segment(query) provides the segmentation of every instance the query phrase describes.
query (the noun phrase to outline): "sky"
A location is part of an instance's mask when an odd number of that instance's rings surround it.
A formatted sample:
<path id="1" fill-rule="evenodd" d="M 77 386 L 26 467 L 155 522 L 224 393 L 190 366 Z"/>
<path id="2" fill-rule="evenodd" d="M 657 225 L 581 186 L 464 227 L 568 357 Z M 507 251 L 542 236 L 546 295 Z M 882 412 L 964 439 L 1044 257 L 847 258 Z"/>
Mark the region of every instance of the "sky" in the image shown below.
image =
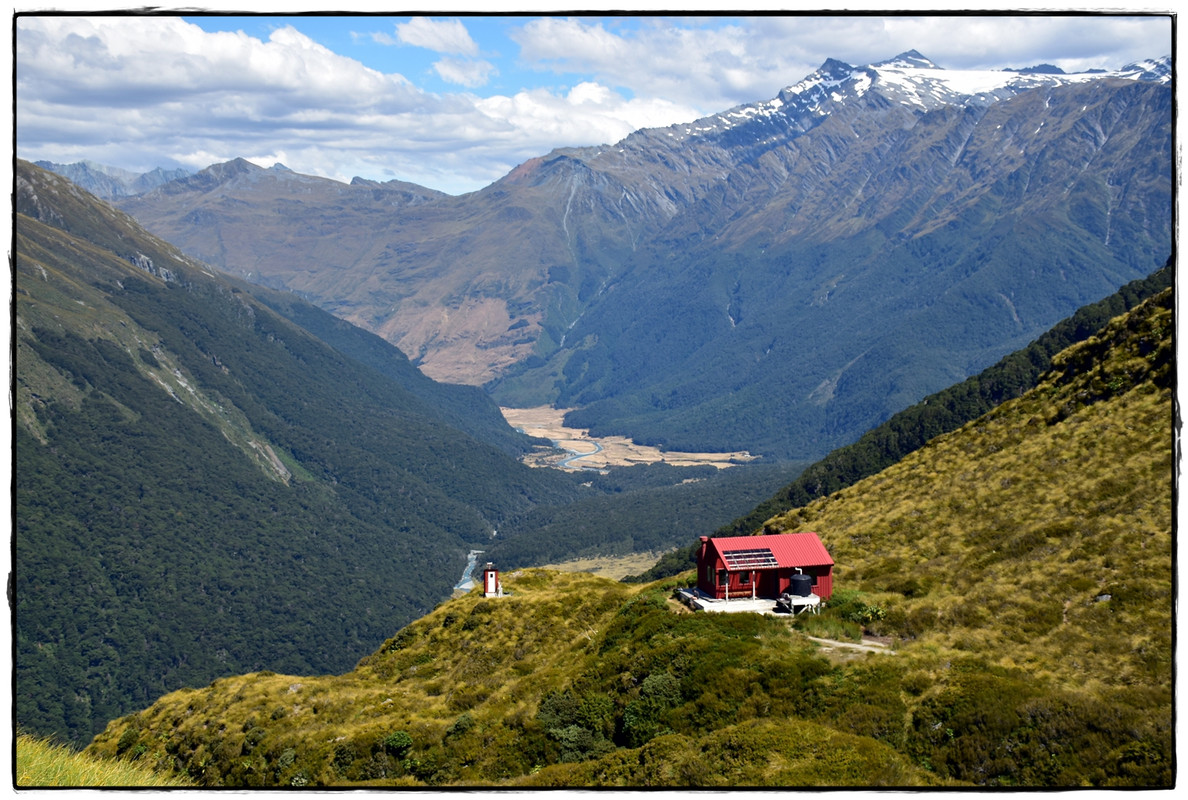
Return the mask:
<path id="1" fill-rule="evenodd" d="M 857 65 L 879 62 L 913 48 L 946 69 L 1023 67 L 1048 62 L 1070 72 L 1096 68 L 1115 69 L 1138 60 L 1173 55 L 1171 16 L 1068 15 L 892 16 L 857 13 L 829 16 L 759 13 L 735 16 L 451 14 L 428 17 L 350 15 L 82 14 L 87 4 L 57 0 L 52 16 L 16 6 L 15 59 L 16 154 L 21 158 L 69 163 L 86 160 L 139 172 L 159 167 L 196 170 L 241 156 L 264 167 L 279 163 L 299 172 L 347 181 L 354 177 L 408 181 L 455 195 L 481 189 L 526 160 L 560 147 L 614 143 L 637 129 L 677 124 L 771 97 L 833 58 Z M 286 10 L 323 10 L 296 0 Z"/>

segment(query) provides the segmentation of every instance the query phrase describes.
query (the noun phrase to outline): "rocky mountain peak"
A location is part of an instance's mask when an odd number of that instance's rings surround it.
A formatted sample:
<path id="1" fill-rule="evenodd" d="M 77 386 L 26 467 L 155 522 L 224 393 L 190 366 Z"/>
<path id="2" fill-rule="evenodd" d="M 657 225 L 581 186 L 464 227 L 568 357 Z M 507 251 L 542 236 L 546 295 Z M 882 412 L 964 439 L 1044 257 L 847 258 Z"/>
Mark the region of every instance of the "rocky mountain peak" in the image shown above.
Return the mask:
<path id="1" fill-rule="evenodd" d="M 916 49 L 911 49 L 892 58 L 872 65 L 873 67 L 892 68 L 896 67 L 901 68 L 932 69 L 943 69 L 929 59 L 921 54 Z"/>
<path id="2" fill-rule="evenodd" d="M 1151 81 L 1162 83 L 1171 83 L 1171 66 L 1170 57 L 1165 56 L 1158 59 L 1141 61 L 1124 66 L 1118 73 L 1119 77 L 1128 77 L 1136 80 Z"/>
<path id="3" fill-rule="evenodd" d="M 110 200 L 142 193 L 171 180 L 185 177 L 191 173 L 183 169 L 168 170 L 158 167 L 148 172 L 140 173 L 87 160 L 66 164 L 42 160 L 35 162 L 37 166 L 64 177 L 80 187 L 103 199 Z"/>
<path id="4" fill-rule="evenodd" d="M 242 176 L 257 172 L 264 172 L 262 168 L 240 157 L 232 160 L 211 165 L 200 171 L 190 178 L 184 179 L 179 183 L 189 184 L 209 188 L 226 183 Z"/>
<path id="5" fill-rule="evenodd" d="M 890 59 L 864 66 L 854 66 L 833 58 L 827 59 L 822 66 L 799 82 L 783 89 L 776 98 L 781 111 L 791 116 L 809 114 L 818 116 L 827 113 L 826 102 L 831 105 L 861 97 L 873 91 L 894 102 L 924 110 L 933 109 L 945 105 L 985 105 L 1037 87 L 1063 85 L 1110 77 L 1167 83 L 1170 79 L 1170 61 L 1167 57 L 1135 63 L 1116 71 L 1102 72 L 1066 73 L 1050 64 L 1023 69 L 990 70 L 986 69 L 951 70 L 942 68 L 915 50 L 909 50 Z M 769 102 L 743 108 L 771 107 L 774 103 Z"/>
<path id="6" fill-rule="evenodd" d="M 1024 74 L 1054 74 L 1058 75 L 1065 74 L 1065 71 L 1056 66 L 1047 63 L 1021 68 L 1007 68 L 1006 71 L 1011 72 L 1016 72 Z"/>

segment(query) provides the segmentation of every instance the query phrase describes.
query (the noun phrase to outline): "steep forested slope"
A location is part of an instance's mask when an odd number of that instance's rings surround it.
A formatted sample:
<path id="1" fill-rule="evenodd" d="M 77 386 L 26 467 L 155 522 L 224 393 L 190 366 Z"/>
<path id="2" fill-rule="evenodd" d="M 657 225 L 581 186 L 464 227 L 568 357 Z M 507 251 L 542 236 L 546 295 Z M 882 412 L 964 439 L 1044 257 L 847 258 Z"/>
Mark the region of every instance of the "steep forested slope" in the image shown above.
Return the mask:
<path id="1" fill-rule="evenodd" d="M 318 678 L 256 673 L 170 694 L 137 714 L 113 721 L 89 748 L 95 755 L 133 757 L 212 786 L 398 785 L 669 786 L 805 786 L 1172 787 L 1176 773 L 1172 694 L 1173 295 L 1167 289 L 1055 358 L 1039 386 L 843 491 L 767 523 L 774 530 L 816 530 L 835 558 L 834 596 L 820 616 L 787 617 L 690 613 L 666 597 L 693 576 L 634 588 L 595 578 L 528 570 L 503 574 L 505 597 L 485 600 L 478 591 L 446 603 L 397 633 L 347 675 Z M 819 648 L 801 632 L 847 636 L 860 623 L 891 642 L 891 650 L 866 654 L 833 644 Z"/>
<path id="2" fill-rule="evenodd" d="M 474 431 L 499 412 L 475 390 L 428 386 L 387 344 L 370 355 L 377 369 L 349 358 L 282 318 L 237 285 L 216 276 L 57 176 L 22 162 L 17 173 L 15 551 L 17 722 L 29 730 L 85 740 L 109 718 L 174 687 L 263 666 L 318 672 L 344 668 L 391 631 L 446 596 L 465 563 L 465 552 L 512 515 L 540 502 L 562 502 L 583 492 L 567 475 L 522 467 L 508 451 L 528 443 L 504 426 L 496 448 L 448 424 L 469 413 Z"/>
<path id="3" fill-rule="evenodd" d="M 479 387 L 441 383 L 431 380 L 416 368 L 401 351 L 385 340 L 324 311 L 287 293 L 228 279 L 232 283 L 240 286 L 270 308 L 306 330 L 341 353 L 390 377 L 425 404 L 423 410 L 484 442 L 496 445 L 511 455 L 520 456 L 542 442 L 530 440 L 510 427 L 497 407 Z"/>

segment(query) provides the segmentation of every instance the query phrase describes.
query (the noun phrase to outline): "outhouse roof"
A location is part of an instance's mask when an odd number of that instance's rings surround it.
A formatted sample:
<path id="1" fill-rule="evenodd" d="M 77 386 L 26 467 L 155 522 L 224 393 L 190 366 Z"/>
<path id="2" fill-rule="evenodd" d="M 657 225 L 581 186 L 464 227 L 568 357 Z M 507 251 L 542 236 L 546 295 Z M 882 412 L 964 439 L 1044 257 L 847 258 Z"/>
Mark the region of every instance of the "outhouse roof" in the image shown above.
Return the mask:
<path id="1" fill-rule="evenodd" d="M 825 566 L 832 566 L 834 562 L 816 532 L 770 534 L 755 536 L 713 537 L 708 540 L 726 563 L 727 569 L 732 571 L 739 570 Z"/>

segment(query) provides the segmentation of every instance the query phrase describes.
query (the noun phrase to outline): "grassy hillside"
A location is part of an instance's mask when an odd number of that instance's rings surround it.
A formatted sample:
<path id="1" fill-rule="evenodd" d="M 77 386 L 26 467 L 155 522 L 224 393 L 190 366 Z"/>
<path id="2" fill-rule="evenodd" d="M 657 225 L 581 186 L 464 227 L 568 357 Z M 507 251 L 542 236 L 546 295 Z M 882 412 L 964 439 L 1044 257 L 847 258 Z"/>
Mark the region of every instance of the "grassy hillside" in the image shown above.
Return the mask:
<path id="1" fill-rule="evenodd" d="M 1166 290 L 1133 312 L 1111 322 L 1100 334 L 1058 355 L 1038 388 L 950 434 L 936 438 L 912 457 L 843 491 L 768 521 L 767 530 L 821 529 L 838 565 L 836 579 L 873 594 L 886 593 L 890 609 L 880 631 L 940 648 L 988 650 L 1033 674 L 1050 674 L 1071 685 L 1170 686 L 1172 408 L 1172 291 Z"/>
<path id="2" fill-rule="evenodd" d="M 146 766 L 85 755 L 45 740 L 22 734 L 17 737 L 15 744 L 15 765 L 14 786 L 21 789 L 57 787 L 152 788 L 180 788 L 192 786 L 189 781 L 157 772 Z"/>
<path id="3" fill-rule="evenodd" d="M 89 748 L 95 755 L 116 756 L 151 741 L 158 746 L 149 763 L 178 764 L 203 785 L 256 786 L 355 785 L 445 785 L 634 783 L 650 771 L 636 762 L 641 746 L 662 754 L 698 747 L 703 731 L 718 730 L 719 748 L 731 734 L 741 741 L 786 741 L 791 733 L 751 727 L 772 711 L 802 708 L 809 685 L 830 673 L 830 665 L 781 621 L 752 615 L 721 618 L 681 612 L 662 588 L 634 589 L 589 575 L 527 570 L 505 575 L 506 598 L 483 599 L 477 592 L 450 602 L 406 628 L 346 676 L 314 678 L 261 673 L 217 681 L 206 689 L 172 693 L 147 710 L 112 724 Z M 832 768 L 820 758 L 823 751 L 844 762 L 879 764 L 885 782 L 922 785 L 934 779 L 886 746 L 808 722 L 803 729 L 817 737 L 817 748 L 787 759 L 787 767 L 828 782 Z M 740 765 L 727 759 L 711 764 L 689 764 L 675 775 L 662 763 L 650 768 L 654 782 L 731 784 Z M 700 687 L 724 670 L 748 687 L 741 693 L 727 685 Z M 619 777 L 604 781 L 587 771 L 611 772 Z"/>
<path id="4" fill-rule="evenodd" d="M 390 785 L 640 786 L 1172 786 L 1175 774 L 1172 716 L 1172 296 L 1170 289 L 1060 356 L 1038 387 L 862 482 L 767 523 L 771 530 L 816 530 L 836 559 L 835 599 L 821 616 L 788 618 L 688 613 L 668 596 L 691 576 L 635 587 L 583 575 L 527 570 L 504 575 L 506 598 L 484 599 L 475 593 L 447 602 L 401 631 L 345 676 L 305 677 L 255 673 L 169 694 L 144 711 L 112 722 L 89 749 L 104 758 L 134 754 L 213 786 Z M 803 633 L 844 635 L 859 625 L 893 643 L 889 651 L 865 654 L 837 645 L 821 648 Z"/>

